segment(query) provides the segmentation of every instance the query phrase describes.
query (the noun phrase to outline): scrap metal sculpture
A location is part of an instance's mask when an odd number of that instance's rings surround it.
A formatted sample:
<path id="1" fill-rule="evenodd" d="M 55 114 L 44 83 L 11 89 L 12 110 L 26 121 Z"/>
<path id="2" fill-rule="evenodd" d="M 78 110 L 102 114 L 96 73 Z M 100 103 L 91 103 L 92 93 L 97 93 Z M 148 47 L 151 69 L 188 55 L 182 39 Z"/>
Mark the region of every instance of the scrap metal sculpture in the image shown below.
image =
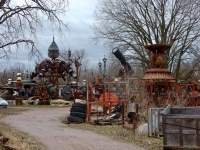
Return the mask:
<path id="1" fill-rule="evenodd" d="M 66 62 L 63 60 L 58 59 L 59 53 L 59 49 L 53 38 L 53 41 L 48 50 L 48 57 L 49 55 L 50 59 L 44 59 L 41 63 L 36 65 L 35 70 L 35 72 L 32 72 L 31 78 L 38 77 L 40 81 L 38 88 L 38 94 L 42 95 L 41 96 L 41 100 L 42 98 L 45 99 L 49 98 L 58 97 L 59 96 L 58 83 L 59 85 L 58 80 L 60 79 L 64 79 L 62 80 L 66 81 L 66 77 L 71 77 L 76 78 L 76 74 L 74 72 L 72 68 L 72 61 Z M 69 51 L 69 58 L 71 54 L 71 51 Z"/>

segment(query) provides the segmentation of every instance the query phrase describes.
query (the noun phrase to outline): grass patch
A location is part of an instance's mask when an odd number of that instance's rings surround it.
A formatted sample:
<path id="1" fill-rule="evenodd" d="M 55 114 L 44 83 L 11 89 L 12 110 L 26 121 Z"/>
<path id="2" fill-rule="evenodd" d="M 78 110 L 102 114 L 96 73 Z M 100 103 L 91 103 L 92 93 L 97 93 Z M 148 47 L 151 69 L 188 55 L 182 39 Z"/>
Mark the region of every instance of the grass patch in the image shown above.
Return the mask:
<path id="1" fill-rule="evenodd" d="M 43 144 L 38 141 L 37 141 L 29 135 L 26 133 L 18 131 L 7 125 L 2 123 L 0 123 L 0 127 L 1 131 L 0 129 L 1 134 L 10 139 L 8 141 L 6 144 L 8 146 L 14 149 L 15 150 L 47 150 L 47 147 L 43 145 Z"/>
<path id="2" fill-rule="evenodd" d="M 0 118 L 7 115 L 16 115 L 23 111 L 27 111 L 31 109 L 37 108 L 41 108 L 43 109 L 48 108 L 46 109 L 56 108 L 60 108 L 60 109 L 64 108 L 71 107 L 70 105 L 63 106 L 55 105 L 24 105 L 22 106 L 9 106 L 6 108 L 0 108 Z"/>
<path id="3" fill-rule="evenodd" d="M 7 115 L 16 115 L 23 111 L 27 111 L 28 109 L 20 107 L 10 107 L 6 108 L 0 108 L 0 117 L 3 117 Z"/>
<path id="4" fill-rule="evenodd" d="M 13 106 L 15 107 L 28 108 L 64 108 L 71 107 L 71 105 L 59 106 L 61 105 L 24 105 L 22 106 Z"/>
<path id="5" fill-rule="evenodd" d="M 120 125 L 109 125 L 103 126 L 93 125 L 86 123 L 82 123 L 84 124 L 69 124 L 68 126 L 73 128 L 87 130 L 100 134 L 108 136 L 116 140 L 129 143 L 133 143 L 139 146 L 149 150 L 159 150 L 163 149 L 163 143 L 162 138 L 154 138 L 146 136 L 144 136 L 134 135 L 132 131 L 125 129 Z"/>

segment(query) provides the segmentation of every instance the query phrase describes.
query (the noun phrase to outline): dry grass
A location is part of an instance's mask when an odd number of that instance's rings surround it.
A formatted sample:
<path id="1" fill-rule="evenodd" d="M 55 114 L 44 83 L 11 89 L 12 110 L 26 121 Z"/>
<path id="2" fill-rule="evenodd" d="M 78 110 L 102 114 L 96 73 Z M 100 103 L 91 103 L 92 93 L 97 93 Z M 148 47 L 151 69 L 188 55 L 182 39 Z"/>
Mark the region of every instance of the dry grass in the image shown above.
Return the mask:
<path id="1" fill-rule="evenodd" d="M 80 129 L 92 131 L 96 133 L 108 136 L 116 140 L 129 143 L 133 143 L 141 147 L 144 147 L 145 149 L 154 150 L 159 150 L 163 149 L 162 138 L 154 138 L 145 136 L 141 136 L 133 134 L 133 132 L 129 130 L 125 129 L 120 125 L 109 125 L 103 126 L 93 125 L 86 123 L 82 124 L 69 124 L 69 127 L 76 128 L 76 129 Z"/>
<path id="2" fill-rule="evenodd" d="M 28 134 L 15 130 L 7 125 L 6 125 L 2 123 L 0 123 L 0 130 L 1 128 L 0 132 L 6 137 L 10 139 L 9 140 L 6 144 L 8 146 L 16 150 L 47 150 L 47 148 L 41 143 L 28 135 Z M 1 146 L 0 148 L 1 150 Z"/>
<path id="3" fill-rule="evenodd" d="M 27 134 L 16 130 L 9 126 L 3 123 L 0 123 L 0 133 L 4 136 L 8 138 L 9 138 L 9 140 L 5 145 L 10 147 L 11 149 L 16 150 L 47 150 L 47 148 L 41 143 L 35 139 L 31 137 Z M 5 117 L 7 115 L 15 115 L 23 111 L 27 111 L 29 109 L 22 107 L 9 107 L 5 109 L 0 109 L 0 117 Z M 1 146 L 0 149 L 3 149 Z"/>

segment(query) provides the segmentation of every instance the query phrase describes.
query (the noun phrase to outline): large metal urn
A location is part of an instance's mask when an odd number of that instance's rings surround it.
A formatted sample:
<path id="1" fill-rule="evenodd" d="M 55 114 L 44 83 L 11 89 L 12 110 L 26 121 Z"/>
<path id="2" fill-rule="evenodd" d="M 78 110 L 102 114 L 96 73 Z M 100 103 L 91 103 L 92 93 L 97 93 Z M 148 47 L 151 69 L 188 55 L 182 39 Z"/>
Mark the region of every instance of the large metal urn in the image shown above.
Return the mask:
<path id="1" fill-rule="evenodd" d="M 171 45 L 161 44 L 156 44 L 152 45 L 148 45 L 144 47 L 151 52 L 150 60 L 152 68 L 147 70 L 143 78 L 144 80 L 148 80 L 154 82 L 166 81 L 167 82 L 175 82 L 175 80 L 172 76 L 170 71 L 167 68 L 166 58 L 164 53 L 171 48 Z"/>

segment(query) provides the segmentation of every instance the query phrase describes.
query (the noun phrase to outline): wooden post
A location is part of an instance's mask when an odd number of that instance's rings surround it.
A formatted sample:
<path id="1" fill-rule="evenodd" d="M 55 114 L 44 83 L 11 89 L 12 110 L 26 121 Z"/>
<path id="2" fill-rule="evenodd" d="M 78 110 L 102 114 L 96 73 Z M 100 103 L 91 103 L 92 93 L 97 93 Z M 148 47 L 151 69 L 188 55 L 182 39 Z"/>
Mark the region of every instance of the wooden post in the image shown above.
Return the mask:
<path id="1" fill-rule="evenodd" d="M 122 101 L 122 126 L 124 126 L 124 103 Z"/>
<path id="2" fill-rule="evenodd" d="M 137 126 L 137 122 L 134 118 L 133 123 L 133 134 L 135 134 L 136 126 Z"/>

